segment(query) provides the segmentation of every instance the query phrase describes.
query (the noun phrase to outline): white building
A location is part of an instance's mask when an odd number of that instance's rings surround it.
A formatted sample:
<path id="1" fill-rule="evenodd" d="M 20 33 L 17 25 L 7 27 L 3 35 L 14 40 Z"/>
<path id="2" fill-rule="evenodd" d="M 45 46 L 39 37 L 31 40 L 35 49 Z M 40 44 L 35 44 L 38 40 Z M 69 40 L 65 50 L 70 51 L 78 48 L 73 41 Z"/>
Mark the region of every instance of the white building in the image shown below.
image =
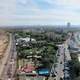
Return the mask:
<path id="1" fill-rule="evenodd" d="M 21 38 L 17 39 L 17 43 L 18 42 L 22 40 L 26 42 L 29 42 L 30 40 L 30 38 L 28 37 L 24 38 Z M 31 41 L 33 42 L 37 41 L 35 39 L 31 38 Z"/>

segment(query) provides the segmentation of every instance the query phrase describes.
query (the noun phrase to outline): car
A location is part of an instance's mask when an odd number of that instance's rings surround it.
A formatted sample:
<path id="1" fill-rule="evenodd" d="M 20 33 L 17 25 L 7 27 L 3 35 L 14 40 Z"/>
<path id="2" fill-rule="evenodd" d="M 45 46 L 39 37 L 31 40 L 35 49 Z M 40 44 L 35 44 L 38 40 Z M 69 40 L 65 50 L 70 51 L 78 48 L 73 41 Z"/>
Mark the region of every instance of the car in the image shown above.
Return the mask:
<path id="1" fill-rule="evenodd" d="M 62 64 L 62 61 L 59 63 Z"/>
<path id="2" fill-rule="evenodd" d="M 7 64 L 8 63 L 5 63 L 5 67 Z"/>
<path id="3" fill-rule="evenodd" d="M 54 74 L 52 74 L 52 77 L 56 77 L 56 75 Z"/>
<path id="4" fill-rule="evenodd" d="M 70 77 L 65 77 L 65 80 L 71 80 Z"/>
<path id="5" fill-rule="evenodd" d="M 65 70 L 64 69 L 64 73 L 67 77 L 69 75 L 69 71 Z"/>
<path id="6" fill-rule="evenodd" d="M 9 77 L 8 80 L 11 80 Z"/>
<path id="7" fill-rule="evenodd" d="M 66 70 L 70 70 L 69 67 L 65 67 L 64 69 Z"/>
<path id="8" fill-rule="evenodd" d="M 61 78 L 60 76 L 60 80 L 63 80 L 62 76 Z"/>
<path id="9" fill-rule="evenodd" d="M 57 56 L 60 56 L 60 54 L 57 54 Z"/>
<path id="10" fill-rule="evenodd" d="M 66 64 L 63 65 L 66 67 L 68 67 L 68 65 Z"/>

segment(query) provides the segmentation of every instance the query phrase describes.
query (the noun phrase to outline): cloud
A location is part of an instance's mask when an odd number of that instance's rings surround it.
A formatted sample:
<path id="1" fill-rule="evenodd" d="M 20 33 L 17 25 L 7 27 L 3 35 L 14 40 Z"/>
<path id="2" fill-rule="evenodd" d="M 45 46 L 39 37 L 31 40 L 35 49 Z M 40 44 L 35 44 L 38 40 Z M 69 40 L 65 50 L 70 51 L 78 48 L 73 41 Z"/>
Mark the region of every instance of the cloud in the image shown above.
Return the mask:
<path id="1" fill-rule="evenodd" d="M 16 13 L 15 12 L 15 0 L 0 0 L 0 15 L 8 15 Z"/>
<path id="2" fill-rule="evenodd" d="M 80 0 L 55 0 L 57 4 L 66 5 L 74 6 L 75 5 L 79 6 L 80 2 Z"/>
<path id="3" fill-rule="evenodd" d="M 80 11 L 79 13 L 80 9 L 80 0 L 36 0 L 38 1 L 34 0 L 2 0 L 0 3 L 0 25 L 19 25 L 30 24 L 28 25 L 33 24 L 63 24 L 68 21 L 73 23 L 74 24 L 79 24 L 80 18 Z"/>

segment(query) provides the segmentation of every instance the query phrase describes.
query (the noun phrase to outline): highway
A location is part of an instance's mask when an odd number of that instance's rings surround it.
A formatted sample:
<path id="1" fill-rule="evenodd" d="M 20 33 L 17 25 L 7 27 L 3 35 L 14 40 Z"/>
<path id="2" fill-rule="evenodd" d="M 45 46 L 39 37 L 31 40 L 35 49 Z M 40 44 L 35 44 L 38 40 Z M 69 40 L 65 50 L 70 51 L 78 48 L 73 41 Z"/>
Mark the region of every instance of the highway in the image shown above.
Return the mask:
<path id="1" fill-rule="evenodd" d="M 16 68 L 16 63 L 17 55 L 15 43 L 14 35 L 12 34 L 11 38 L 12 37 L 11 41 L 12 39 L 12 42 L 9 55 L 6 63 L 2 74 L 2 80 L 15 80 L 15 76 Z"/>

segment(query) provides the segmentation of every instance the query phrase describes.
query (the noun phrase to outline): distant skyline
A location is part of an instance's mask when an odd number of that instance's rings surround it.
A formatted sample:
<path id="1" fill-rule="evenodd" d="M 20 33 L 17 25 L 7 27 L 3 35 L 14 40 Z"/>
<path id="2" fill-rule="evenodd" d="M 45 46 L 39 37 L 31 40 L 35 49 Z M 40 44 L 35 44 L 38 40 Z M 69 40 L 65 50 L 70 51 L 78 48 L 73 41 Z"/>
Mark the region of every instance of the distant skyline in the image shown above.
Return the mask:
<path id="1" fill-rule="evenodd" d="M 71 22 L 72 25 L 80 25 L 80 0 L 0 0 L 0 26 L 5 26 L 3 25 L 7 26 L 10 25 L 8 26 L 13 25 L 11 26 L 18 25 L 65 25 L 68 23 L 66 22 Z"/>

